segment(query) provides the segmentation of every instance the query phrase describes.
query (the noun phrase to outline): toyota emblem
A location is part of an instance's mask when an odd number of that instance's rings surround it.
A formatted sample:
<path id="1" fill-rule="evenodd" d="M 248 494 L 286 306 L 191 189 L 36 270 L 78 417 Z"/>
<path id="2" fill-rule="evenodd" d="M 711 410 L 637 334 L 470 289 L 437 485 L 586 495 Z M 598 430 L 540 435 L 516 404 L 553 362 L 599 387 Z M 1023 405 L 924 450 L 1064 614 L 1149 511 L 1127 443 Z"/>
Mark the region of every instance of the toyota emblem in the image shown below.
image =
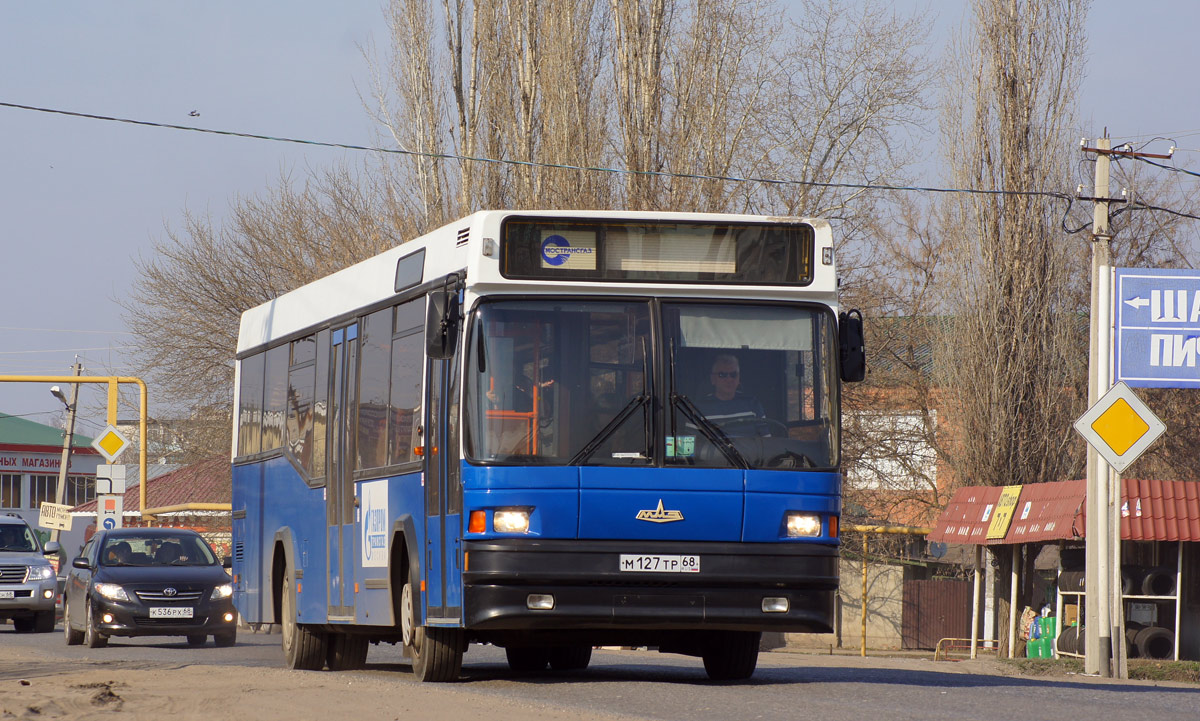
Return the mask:
<path id="1" fill-rule="evenodd" d="M 177 595 L 177 590 L 172 587 L 168 587 L 163 590 L 163 595 L 169 597 L 173 597 Z"/>

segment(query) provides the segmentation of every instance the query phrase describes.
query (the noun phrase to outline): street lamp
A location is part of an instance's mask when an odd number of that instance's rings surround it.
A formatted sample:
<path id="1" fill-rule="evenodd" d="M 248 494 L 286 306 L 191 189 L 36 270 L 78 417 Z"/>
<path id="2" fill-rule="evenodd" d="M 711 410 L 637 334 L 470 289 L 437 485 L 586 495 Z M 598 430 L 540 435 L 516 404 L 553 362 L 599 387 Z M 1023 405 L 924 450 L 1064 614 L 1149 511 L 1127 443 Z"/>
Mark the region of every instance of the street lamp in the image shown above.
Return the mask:
<path id="1" fill-rule="evenodd" d="M 71 410 L 71 405 L 67 400 L 58 385 L 53 385 L 50 389 L 51 394 L 61 402 L 63 403 L 67 410 Z"/>
<path id="2" fill-rule="evenodd" d="M 54 502 L 60 505 L 64 503 L 76 415 L 75 401 L 77 400 L 78 385 L 73 385 L 71 402 L 67 400 L 59 386 L 55 385 L 50 388 L 50 393 L 63 404 L 67 411 L 67 419 L 57 484 L 55 488 L 55 495 Z M 51 540 L 58 541 L 59 535 L 59 530 L 51 529 Z M 79 375 L 82 367 L 76 362 L 74 366 L 75 375 Z"/>

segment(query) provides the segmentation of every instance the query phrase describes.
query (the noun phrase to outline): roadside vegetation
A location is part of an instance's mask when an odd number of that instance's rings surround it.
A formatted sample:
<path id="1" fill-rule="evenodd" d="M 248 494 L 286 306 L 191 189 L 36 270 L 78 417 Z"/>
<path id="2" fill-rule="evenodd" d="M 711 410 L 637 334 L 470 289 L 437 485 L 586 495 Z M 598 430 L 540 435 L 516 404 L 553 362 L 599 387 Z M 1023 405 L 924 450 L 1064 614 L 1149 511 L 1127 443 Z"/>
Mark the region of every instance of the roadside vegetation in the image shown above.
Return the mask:
<path id="1" fill-rule="evenodd" d="M 1128 659 L 1129 678 L 1133 680 L 1166 681 L 1200 684 L 1200 662 L 1192 661 L 1161 661 L 1149 659 Z M 1074 675 L 1082 675 L 1084 671 L 1083 659 L 1073 658 L 1049 659 L 1017 658 L 1015 659 L 999 659 L 1002 665 L 1021 675 L 1042 677 Z"/>

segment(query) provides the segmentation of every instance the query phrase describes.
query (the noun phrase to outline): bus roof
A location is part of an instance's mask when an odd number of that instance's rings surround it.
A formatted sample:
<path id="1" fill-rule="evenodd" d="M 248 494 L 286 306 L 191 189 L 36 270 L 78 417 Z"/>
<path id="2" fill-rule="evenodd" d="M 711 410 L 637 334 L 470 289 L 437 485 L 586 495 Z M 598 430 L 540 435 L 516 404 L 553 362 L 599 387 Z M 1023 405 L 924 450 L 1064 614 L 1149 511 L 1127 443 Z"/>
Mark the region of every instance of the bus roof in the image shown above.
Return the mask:
<path id="1" fill-rule="evenodd" d="M 484 238 L 498 239 L 502 220 L 514 216 L 667 222 L 756 223 L 809 224 L 818 231 L 816 252 L 819 258 L 823 247 L 833 246 L 828 223 L 820 219 L 732 214 L 640 211 L 560 210 L 492 211 L 477 212 L 355 264 L 286 293 L 242 313 L 237 348 L 239 354 L 294 334 L 323 322 L 384 301 L 394 296 L 398 261 L 425 248 L 421 281 L 430 282 L 456 271 L 466 271 L 471 282 L 512 284 L 501 276 L 494 258 L 486 257 L 482 247 Z M 831 264 L 818 268 L 822 276 L 814 289 L 826 288 L 836 295 L 836 281 Z M 640 284 L 643 293 L 656 286 Z M 556 285 L 542 282 L 536 285 Z"/>

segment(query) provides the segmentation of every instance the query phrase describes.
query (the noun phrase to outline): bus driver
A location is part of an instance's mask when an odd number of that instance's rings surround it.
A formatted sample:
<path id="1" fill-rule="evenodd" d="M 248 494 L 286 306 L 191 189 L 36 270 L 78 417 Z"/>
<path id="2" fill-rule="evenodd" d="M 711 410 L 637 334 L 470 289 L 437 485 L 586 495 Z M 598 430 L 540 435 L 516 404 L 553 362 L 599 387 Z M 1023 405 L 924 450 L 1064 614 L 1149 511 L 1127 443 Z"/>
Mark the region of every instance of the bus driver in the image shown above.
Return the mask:
<path id="1" fill-rule="evenodd" d="M 710 381 L 714 390 L 699 400 L 696 405 L 709 421 L 721 426 L 733 423 L 751 421 L 765 417 L 765 413 L 760 402 L 753 397 L 739 392 L 740 374 L 739 362 L 736 356 L 723 352 L 715 357 L 711 368 Z"/>

